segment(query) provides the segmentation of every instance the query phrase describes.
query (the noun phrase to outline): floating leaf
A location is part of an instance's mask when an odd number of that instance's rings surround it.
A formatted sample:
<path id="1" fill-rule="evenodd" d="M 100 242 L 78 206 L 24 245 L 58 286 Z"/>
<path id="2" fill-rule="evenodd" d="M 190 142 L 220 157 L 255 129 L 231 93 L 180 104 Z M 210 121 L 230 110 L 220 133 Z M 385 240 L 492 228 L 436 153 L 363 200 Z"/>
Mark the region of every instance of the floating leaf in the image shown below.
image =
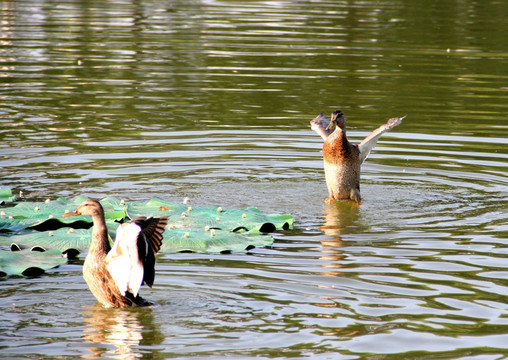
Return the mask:
<path id="1" fill-rule="evenodd" d="M 269 235 L 250 235 L 245 231 L 231 232 L 212 228 L 206 229 L 205 227 L 197 228 L 190 226 L 183 226 L 179 228 L 167 227 L 163 235 L 164 237 L 161 251 L 170 253 L 187 251 L 192 252 L 203 252 L 215 253 L 231 251 L 240 251 L 254 247 L 267 246 L 273 244 L 273 238 Z M 64 228 L 53 231 L 38 232 L 34 231 L 20 235 L 8 237 L 0 237 L 0 245 L 5 247 L 13 244 L 22 249 L 37 247 L 56 249 L 62 252 L 76 250 L 87 253 L 91 240 L 92 229 L 80 229 Z M 108 232 L 113 240 L 119 223 L 107 222 Z"/>
<path id="2" fill-rule="evenodd" d="M 87 198 L 80 196 L 71 201 L 61 198 L 52 201 L 38 202 L 24 202 L 10 208 L 3 208 L 0 217 L 0 232 L 18 232 L 21 230 L 31 228 L 39 231 L 54 230 L 68 226 L 76 228 L 86 228 L 90 227 L 92 223 L 92 219 L 88 216 L 62 217 L 62 215 L 77 208 Z M 122 221 L 126 215 L 125 208 L 121 202 L 113 198 L 107 198 L 101 201 L 105 210 L 105 216 L 107 220 L 115 220 Z"/>
<path id="3" fill-rule="evenodd" d="M 127 214 L 131 219 L 138 216 L 169 216 L 172 224 L 177 227 L 184 226 L 213 227 L 232 231 L 238 228 L 244 228 L 252 234 L 272 232 L 276 230 L 286 230 L 293 227 L 293 218 L 288 214 L 283 215 L 275 214 L 267 215 L 262 213 L 259 209 L 252 207 L 244 209 L 224 209 L 220 207 L 191 207 L 154 198 L 146 202 L 136 202 L 128 203 L 127 210 Z"/>
<path id="4" fill-rule="evenodd" d="M 46 231 L 42 232 L 34 231 L 25 234 L 4 238 L 0 238 L 0 244 L 10 243 L 10 245 L 14 244 L 23 249 L 29 249 L 37 246 L 48 249 L 56 249 L 61 252 L 71 249 L 79 250 L 80 252 L 88 250 L 91 240 L 91 229 L 78 229 L 67 228 L 51 231 Z"/>
<path id="5" fill-rule="evenodd" d="M 130 219 L 139 216 L 169 216 L 169 221 L 164 234 L 162 250 L 169 252 L 189 251 L 194 252 L 211 252 L 211 253 L 243 250 L 255 247 L 271 245 L 274 241 L 272 236 L 264 234 L 280 230 L 287 230 L 293 226 L 293 218 L 289 215 L 272 214 L 268 215 L 253 207 L 245 209 L 224 209 L 220 207 L 192 207 L 154 198 L 145 202 L 131 202 L 127 204 L 127 214 Z"/>
<path id="6" fill-rule="evenodd" d="M 0 246 L 10 244 L 10 246 L 15 245 L 20 248 L 24 249 L 36 247 L 40 247 L 50 249 L 57 249 L 64 253 L 66 253 L 70 251 L 87 252 L 91 242 L 92 236 L 92 228 L 86 229 L 62 228 L 52 231 L 46 231 L 42 232 L 34 231 L 19 235 L 10 237 L 0 237 Z M 119 224 L 115 222 L 108 221 L 106 223 L 110 240 L 115 238 L 117 228 Z"/>
<path id="7" fill-rule="evenodd" d="M 9 188 L 0 188 L 0 205 L 4 205 L 5 204 L 14 202 L 17 198 L 18 197 L 12 194 L 12 190 Z"/>
<path id="8" fill-rule="evenodd" d="M 273 237 L 269 235 L 251 235 L 249 236 L 245 233 L 241 233 L 226 231 L 219 229 L 206 229 L 185 231 L 185 229 L 165 229 L 163 243 L 161 249 L 164 252 L 189 252 L 212 253 L 216 253 L 247 250 L 255 247 L 268 246 L 274 243 Z"/>
<path id="9" fill-rule="evenodd" d="M 15 275 L 36 276 L 41 274 L 50 269 L 66 263 L 67 259 L 62 254 L 59 250 L 55 249 L 41 252 L 39 251 L 24 250 L 18 251 L 10 251 L 0 250 L 0 276 Z"/>
<path id="10" fill-rule="evenodd" d="M 26 228 L 27 226 L 23 221 L 15 219 L 11 219 L 7 218 L 4 216 L 0 215 L 0 233 L 4 233 L 17 232 L 22 230 Z"/>
<path id="11" fill-rule="evenodd" d="M 278 230 L 285 230 L 293 227 L 293 218 L 288 214 L 283 215 L 273 214 L 266 215 L 256 208 L 236 209 L 224 209 L 220 207 L 191 207 L 155 198 L 148 201 L 124 203 L 115 198 L 108 197 L 100 201 L 104 208 L 109 235 L 114 238 L 118 224 L 128 218 L 134 218 L 138 216 L 169 216 L 169 223 L 165 230 L 162 250 L 168 252 L 190 251 L 195 252 L 221 252 L 243 250 L 258 246 L 266 246 L 273 244 L 273 237 L 266 234 Z M 80 196 L 70 201 L 65 199 L 35 203 L 27 201 L 10 208 L 6 208 L 0 218 L 0 232 L 11 232 L 17 235 L 0 238 L 0 247 L 12 242 L 23 249 L 39 246 L 43 248 L 57 249 L 63 252 L 73 250 L 86 252 L 91 241 L 91 218 L 86 216 L 62 217 L 63 213 L 76 209 L 87 197 Z M 77 230 L 68 230 L 73 227 Z"/>

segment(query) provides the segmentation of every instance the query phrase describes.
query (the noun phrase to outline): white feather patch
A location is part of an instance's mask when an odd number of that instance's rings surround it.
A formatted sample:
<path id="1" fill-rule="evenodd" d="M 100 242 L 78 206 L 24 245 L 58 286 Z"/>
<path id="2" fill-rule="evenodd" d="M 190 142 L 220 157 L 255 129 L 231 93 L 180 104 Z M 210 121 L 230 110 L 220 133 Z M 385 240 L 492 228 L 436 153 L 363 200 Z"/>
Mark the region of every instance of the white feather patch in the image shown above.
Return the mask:
<path id="1" fill-rule="evenodd" d="M 106 267 L 112 276 L 120 291 L 124 295 L 128 291 L 136 297 L 143 281 L 144 271 L 142 261 L 139 259 L 137 243 L 139 234 L 142 229 L 134 223 L 128 223 L 118 226 L 115 242 L 112 248 L 106 258 Z"/>

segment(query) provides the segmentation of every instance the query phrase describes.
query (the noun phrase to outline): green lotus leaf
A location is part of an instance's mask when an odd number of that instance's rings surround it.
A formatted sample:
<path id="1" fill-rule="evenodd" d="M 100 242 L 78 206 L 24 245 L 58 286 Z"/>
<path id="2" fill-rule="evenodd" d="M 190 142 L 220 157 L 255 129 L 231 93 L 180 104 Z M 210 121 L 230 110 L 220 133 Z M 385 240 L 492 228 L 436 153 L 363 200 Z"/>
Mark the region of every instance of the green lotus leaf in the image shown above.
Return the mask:
<path id="1" fill-rule="evenodd" d="M 273 244 L 273 238 L 269 235 L 250 235 L 244 231 L 233 232 L 216 229 L 196 228 L 192 226 L 183 226 L 179 228 L 167 227 L 163 235 L 164 237 L 161 251 L 171 253 L 190 251 L 188 252 L 215 253 L 230 251 L 239 251 L 256 247 L 267 246 Z M 36 247 L 51 249 L 57 249 L 61 252 L 76 250 L 80 252 L 87 252 L 91 241 L 92 229 L 80 229 L 64 228 L 59 230 L 41 232 L 33 231 L 25 234 L 6 237 L 0 237 L 0 246 L 5 247 L 14 245 L 22 249 L 30 249 Z M 118 223 L 107 222 L 108 232 L 111 238 L 115 239 Z"/>
<path id="2" fill-rule="evenodd" d="M 68 207 L 71 203 L 65 199 L 60 198 L 52 201 L 40 202 L 23 202 L 18 204 L 13 207 L 3 209 L 3 213 L 7 216 L 12 217 L 15 219 L 43 219 L 50 216 L 48 215 L 59 216 L 62 208 Z"/>
<path id="3" fill-rule="evenodd" d="M 70 249 L 75 249 L 81 251 L 87 250 L 91 241 L 91 229 L 81 229 L 63 228 L 58 230 L 41 232 L 37 231 L 34 231 L 23 234 L 0 238 L 0 244 L 8 244 L 12 246 L 14 244 L 23 249 L 38 247 L 49 249 L 56 249 L 60 251 L 60 253 Z"/>
<path id="4" fill-rule="evenodd" d="M 130 219 L 140 216 L 170 216 L 164 235 L 162 250 L 168 252 L 180 252 L 184 251 L 199 252 L 209 252 L 214 253 L 219 252 L 243 250 L 256 246 L 267 246 L 273 244 L 273 237 L 263 234 L 279 230 L 286 230 L 292 228 L 294 219 L 288 214 L 263 214 L 259 209 L 252 207 L 244 209 L 223 209 L 219 207 L 192 207 L 155 198 L 142 202 L 127 202 L 127 214 Z M 210 235 L 213 228 L 214 236 Z"/>
<path id="5" fill-rule="evenodd" d="M 265 215 L 259 209 L 252 207 L 244 209 L 223 209 L 220 207 L 191 207 L 154 198 L 146 202 L 129 202 L 127 205 L 127 214 L 130 219 L 134 218 L 138 216 L 170 216 L 170 222 L 176 226 L 180 223 L 190 226 L 193 224 L 198 227 L 214 227 L 232 231 L 240 228 L 244 228 L 252 234 L 265 233 L 272 232 L 276 230 L 286 230 L 293 227 L 293 219 L 291 215 L 287 214 L 283 215 L 275 214 Z"/>
<path id="6" fill-rule="evenodd" d="M 67 259 L 62 254 L 60 250 L 52 249 L 54 250 L 42 251 L 33 251 L 29 250 L 13 251 L 0 250 L 0 276 L 15 275 L 36 276 L 41 274 L 47 270 L 66 263 Z"/>
<path id="7" fill-rule="evenodd" d="M 0 237 L 0 246 L 10 246 L 15 245 L 22 249 L 37 247 L 49 249 L 57 249 L 62 252 L 65 253 L 71 250 L 76 250 L 79 252 L 87 252 L 91 242 L 92 234 L 92 228 L 86 229 L 62 228 L 52 231 L 33 231 L 23 234 L 6 237 Z M 111 221 L 107 221 L 106 223 L 110 240 L 115 238 L 119 223 Z"/>
<path id="8" fill-rule="evenodd" d="M 16 201 L 17 198 L 18 197 L 12 194 L 12 190 L 9 188 L 0 188 L 0 205 L 2 205 Z"/>
<path id="9" fill-rule="evenodd" d="M 39 231 L 54 230 L 64 227 L 69 226 L 76 228 L 83 228 L 90 227 L 92 223 L 92 219 L 87 216 L 62 217 L 62 215 L 77 208 L 87 197 L 80 196 L 71 201 L 61 198 L 52 201 L 38 202 L 24 202 L 9 208 L 4 208 L 0 214 L 0 232 L 18 232 L 21 230 L 31 228 Z M 107 220 L 122 221 L 126 215 L 125 208 L 122 202 L 112 198 L 107 198 L 101 201 L 105 210 L 105 216 Z"/>
<path id="10" fill-rule="evenodd" d="M 28 226 L 25 222 L 26 221 L 21 220 L 5 218 L 5 216 L 0 216 L 0 233 L 5 233 L 16 232 L 20 231 L 24 229 Z"/>
<path id="11" fill-rule="evenodd" d="M 167 201 L 162 200 L 157 198 L 153 198 L 147 201 L 129 202 L 127 204 L 127 216 L 132 219 L 136 217 L 143 216 L 169 216 L 170 218 L 180 216 L 180 214 L 188 209 L 188 205 L 179 204 Z"/>
<path id="12" fill-rule="evenodd" d="M 273 244 L 273 238 L 265 233 L 293 227 L 293 218 L 288 214 L 264 214 L 256 208 L 236 209 L 223 209 L 219 207 L 191 207 L 155 198 L 142 202 L 124 202 L 112 197 L 100 200 L 105 210 L 106 222 L 110 237 L 114 239 L 118 225 L 125 217 L 134 218 L 138 216 L 170 216 L 164 235 L 162 250 L 168 252 L 179 252 L 183 251 L 215 253 L 219 252 L 243 250 L 256 246 L 265 246 Z M 50 249 L 57 249 L 63 252 L 73 249 L 82 252 L 87 252 L 91 239 L 91 218 L 86 216 L 62 217 L 65 212 L 71 211 L 82 203 L 87 197 L 81 196 L 72 200 L 60 199 L 41 203 L 25 202 L 4 210 L 6 215 L 0 215 L 0 232 L 12 232 L 16 235 L 0 237 L 0 246 L 15 244 L 23 249 L 37 246 Z"/>
<path id="13" fill-rule="evenodd" d="M 161 250 L 169 253 L 184 252 L 217 253 L 247 250 L 256 247 L 268 246 L 274 243 L 273 237 L 269 235 L 253 235 L 247 236 L 246 233 L 225 231 L 218 229 L 189 229 L 189 232 L 184 229 L 166 228 L 162 245 Z"/>

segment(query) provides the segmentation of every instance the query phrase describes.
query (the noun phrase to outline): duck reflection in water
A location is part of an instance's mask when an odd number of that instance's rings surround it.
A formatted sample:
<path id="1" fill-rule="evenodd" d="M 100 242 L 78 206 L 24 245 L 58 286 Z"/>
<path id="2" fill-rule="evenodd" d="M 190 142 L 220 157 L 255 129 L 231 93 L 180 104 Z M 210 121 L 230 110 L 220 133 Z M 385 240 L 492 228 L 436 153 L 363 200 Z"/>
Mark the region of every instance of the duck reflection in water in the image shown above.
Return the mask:
<path id="1" fill-rule="evenodd" d="M 324 216 L 324 223 L 320 228 L 324 234 L 323 238 L 320 242 L 322 246 L 320 251 L 324 254 L 319 258 L 326 261 L 321 266 L 328 270 L 322 273 L 323 275 L 338 276 L 338 269 L 342 267 L 340 261 L 345 259 L 342 249 L 343 245 L 342 235 L 347 234 L 350 228 L 355 228 L 357 232 L 357 228 L 361 227 L 360 220 L 360 208 L 356 206 L 351 206 L 346 202 L 339 202 L 337 201 L 326 204 Z"/>
<path id="2" fill-rule="evenodd" d="M 318 133 L 324 140 L 323 149 L 323 153 L 325 177 L 329 193 L 329 197 L 324 201 L 328 203 L 337 200 L 352 200 L 358 203 L 361 201 L 360 190 L 360 174 L 361 166 L 383 133 L 400 124 L 405 117 L 395 118 L 389 119 L 387 123 L 379 127 L 370 134 L 358 145 L 353 144 L 348 141 L 346 134 L 346 118 L 342 111 L 337 110 L 332 113 L 330 120 L 322 113 L 315 118 L 310 122 L 312 130 Z"/>
<path id="3" fill-rule="evenodd" d="M 87 348 L 91 353 L 82 357 L 88 359 L 107 358 L 130 359 L 143 357 L 143 353 L 136 348 L 140 345 L 155 345 L 160 344 L 164 341 L 164 336 L 160 330 L 155 327 L 153 314 L 150 308 L 110 309 L 106 309 L 96 304 L 95 306 L 84 310 L 84 322 L 88 325 L 83 334 L 83 338 L 86 343 L 94 344 Z"/>

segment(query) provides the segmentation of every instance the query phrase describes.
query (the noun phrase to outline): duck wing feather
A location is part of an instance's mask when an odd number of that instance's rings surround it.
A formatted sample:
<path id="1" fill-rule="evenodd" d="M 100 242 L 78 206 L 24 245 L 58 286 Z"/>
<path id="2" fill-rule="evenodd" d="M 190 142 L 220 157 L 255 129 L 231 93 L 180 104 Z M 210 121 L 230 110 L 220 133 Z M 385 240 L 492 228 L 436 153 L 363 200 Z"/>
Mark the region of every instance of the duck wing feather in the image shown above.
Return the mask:
<path id="1" fill-rule="evenodd" d="M 332 129 L 328 129 L 331 120 L 322 113 L 320 113 L 317 117 L 310 121 L 311 129 L 321 136 L 324 141 L 335 129 L 335 125 Z"/>
<path id="2" fill-rule="evenodd" d="M 118 228 L 113 246 L 106 256 L 106 268 L 114 280 L 122 295 L 126 296 L 128 291 L 136 297 L 143 280 L 144 266 L 139 255 L 138 246 L 138 239 L 142 229 L 136 224 L 131 222 L 122 224 Z"/>
<path id="3" fill-rule="evenodd" d="M 389 119 L 387 123 L 382 125 L 376 129 L 364 139 L 362 141 L 359 145 L 360 155 L 360 160 L 362 164 L 368 156 L 383 133 L 390 130 L 394 127 L 400 124 L 401 122 L 407 115 L 404 116 L 397 118 L 393 118 Z"/>
<path id="4" fill-rule="evenodd" d="M 155 254 L 159 251 L 162 244 L 163 234 L 168 219 L 167 217 L 153 218 L 139 217 L 132 220 L 133 223 L 140 227 L 141 230 L 139 234 L 137 247 L 138 247 L 139 258 L 142 262 L 144 270 L 143 282 L 147 284 L 150 288 L 153 285 L 155 273 L 154 264 L 155 266 Z"/>

